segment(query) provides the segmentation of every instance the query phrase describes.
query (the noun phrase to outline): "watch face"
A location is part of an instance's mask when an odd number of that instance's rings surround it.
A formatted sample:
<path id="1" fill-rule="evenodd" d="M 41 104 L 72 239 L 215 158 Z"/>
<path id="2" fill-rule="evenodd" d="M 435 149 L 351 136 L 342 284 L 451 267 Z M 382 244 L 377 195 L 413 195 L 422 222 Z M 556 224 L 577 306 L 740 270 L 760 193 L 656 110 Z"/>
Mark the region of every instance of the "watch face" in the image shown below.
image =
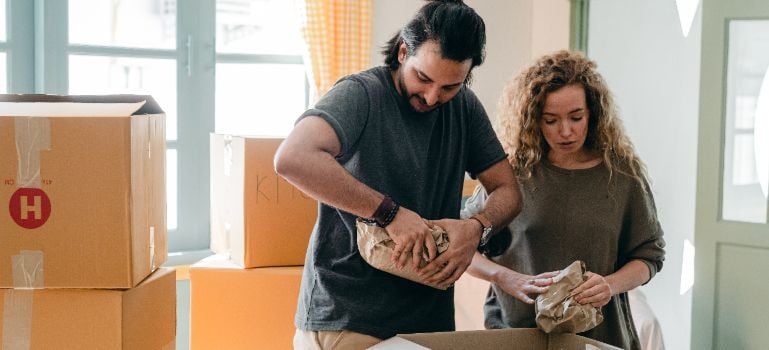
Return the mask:
<path id="1" fill-rule="evenodd" d="M 491 226 L 483 229 L 481 239 L 482 243 L 488 242 L 487 241 L 488 239 L 492 230 Z"/>

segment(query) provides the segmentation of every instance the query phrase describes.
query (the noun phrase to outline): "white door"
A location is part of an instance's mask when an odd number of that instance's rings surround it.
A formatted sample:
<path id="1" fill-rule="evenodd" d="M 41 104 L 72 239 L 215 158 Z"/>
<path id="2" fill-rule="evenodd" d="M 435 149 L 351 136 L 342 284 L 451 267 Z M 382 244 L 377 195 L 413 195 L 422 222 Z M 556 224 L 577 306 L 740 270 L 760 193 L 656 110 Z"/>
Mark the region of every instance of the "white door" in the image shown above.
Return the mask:
<path id="1" fill-rule="evenodd" d="M 769 0 L 704 0 L 702 4 L 702 46 L 696 219 L 695 230 L 696 254 L 691 349 L 769 349 L 769 227 L 767 223 L 769 182 Z"/>

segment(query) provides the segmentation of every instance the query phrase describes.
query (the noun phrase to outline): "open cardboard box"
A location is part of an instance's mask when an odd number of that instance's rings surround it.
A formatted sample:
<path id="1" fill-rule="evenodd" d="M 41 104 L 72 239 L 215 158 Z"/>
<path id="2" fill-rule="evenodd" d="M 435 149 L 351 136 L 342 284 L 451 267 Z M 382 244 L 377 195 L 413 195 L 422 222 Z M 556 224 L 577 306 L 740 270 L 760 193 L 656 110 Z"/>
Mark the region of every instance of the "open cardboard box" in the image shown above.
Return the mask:
<path id="1" fill-rule="evenodd" d="M 368 349 L 375 350 L 422 350 L 426 349 L 455 350 L 465 349 L 482 350 L 526 349 L 535 350 L 611 350 L 619 348 L 595 340 L 572 334 L 547 334 L 535 328 L 515 328 L 511 329 L 480 330 L 470 331 L 404 334 L 391 338 Z"/>
<path id="2" fill-rule="evenodd" d="M 0 95 L 0 262 L 0 288 L 130 288 L 135 286 L 165 261 L 167 254 L 165 172 L 165 115 L 151 96 L 129 95 L 93 96 Z"/>

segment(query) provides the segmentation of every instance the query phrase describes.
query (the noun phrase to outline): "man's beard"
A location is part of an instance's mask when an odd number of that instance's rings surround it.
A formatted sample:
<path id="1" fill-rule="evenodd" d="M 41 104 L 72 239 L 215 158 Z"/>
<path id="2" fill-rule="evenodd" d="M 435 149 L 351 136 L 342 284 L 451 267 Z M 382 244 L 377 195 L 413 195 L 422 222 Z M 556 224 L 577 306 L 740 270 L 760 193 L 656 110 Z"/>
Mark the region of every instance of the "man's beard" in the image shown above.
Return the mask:
<path id="1" fill-rule="evenodd" d="M 410 101 L 412 97 L 418 99 L 422 104 L 426 105 L 426 101 L 420 96 L 416 94 L 411 94 L 408 90 L 405 83 L 402 70 L 398 70 L 396 74 L 397 76 L 397 83 L 401 93 L 400 94 L 406 105 L 410 108 L 412 112 L 420 114 L 424 114 L 429 113 L 435 110 L 441 103 L 437 103 L 428 110 L 423 112 L 416 110 Z"/>

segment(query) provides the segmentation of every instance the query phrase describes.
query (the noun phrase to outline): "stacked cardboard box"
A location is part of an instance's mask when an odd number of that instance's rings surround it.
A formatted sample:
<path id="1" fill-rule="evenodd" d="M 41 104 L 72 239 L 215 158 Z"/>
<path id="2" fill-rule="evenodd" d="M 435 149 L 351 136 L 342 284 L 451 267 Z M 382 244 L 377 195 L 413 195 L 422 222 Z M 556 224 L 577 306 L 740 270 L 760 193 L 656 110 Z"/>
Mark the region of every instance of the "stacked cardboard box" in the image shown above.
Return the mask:
<path id="1" fill-rule="evenodd" d="M 244 268 L 252 268 L 274 266 L 294 266 L 303 265 L 309 236 L 317 217 L 317 202 L 302 192 L 275 173 L 273 163 L 275 153 L 282 140 L 277 138 L 250 138 L 226 135 L 212 134 L 210 142 L 211 170 L 211 248 L 215 253 L 227 255 L 235 263 Z"/>
<path id="2" fill-rule="evenodd" d="M 211 196 L 212 206 L 211 249 L 220 255 L 203 260 L 190 268 L 191 292 L 191 349 L 225 348 L 230 349 L 290 349 L 294 332 L 293 318 L 296 308 L 303 264 L 310 234 L 317 217 L 317 202 L 288 183 L 274 172 L 273 158 L 282 139 L 250 138 L 213 134 L 211 138 Z"/>
<path id="3" fill-rule="evenodd" d="M 302 266 L 282 267 L 268 267 L 244 269 L 220 255 L 214 255 L 192 266 L 190 270 L 191 292 L 190 290 L 191 349 L 290 349 L 295 328 L 293 322 L 298 297 L 302 271 Z"/>
<path id="4" fill-rule="evenodd" d="M 3 297 L 2 340 L 5 348 L 104 348 L 159 349 L 173 345 L 175 330 L 175 280 L 171 271 L 156 271 L 167 257 L 165 210 L 165 138 L 163 113 L 150 96 L 80 96 L 0 95 L 0 200 L 7 212 L 0 212 L 0 292 Z M 94 337 L 93 328 L 101 331 Z"/>

